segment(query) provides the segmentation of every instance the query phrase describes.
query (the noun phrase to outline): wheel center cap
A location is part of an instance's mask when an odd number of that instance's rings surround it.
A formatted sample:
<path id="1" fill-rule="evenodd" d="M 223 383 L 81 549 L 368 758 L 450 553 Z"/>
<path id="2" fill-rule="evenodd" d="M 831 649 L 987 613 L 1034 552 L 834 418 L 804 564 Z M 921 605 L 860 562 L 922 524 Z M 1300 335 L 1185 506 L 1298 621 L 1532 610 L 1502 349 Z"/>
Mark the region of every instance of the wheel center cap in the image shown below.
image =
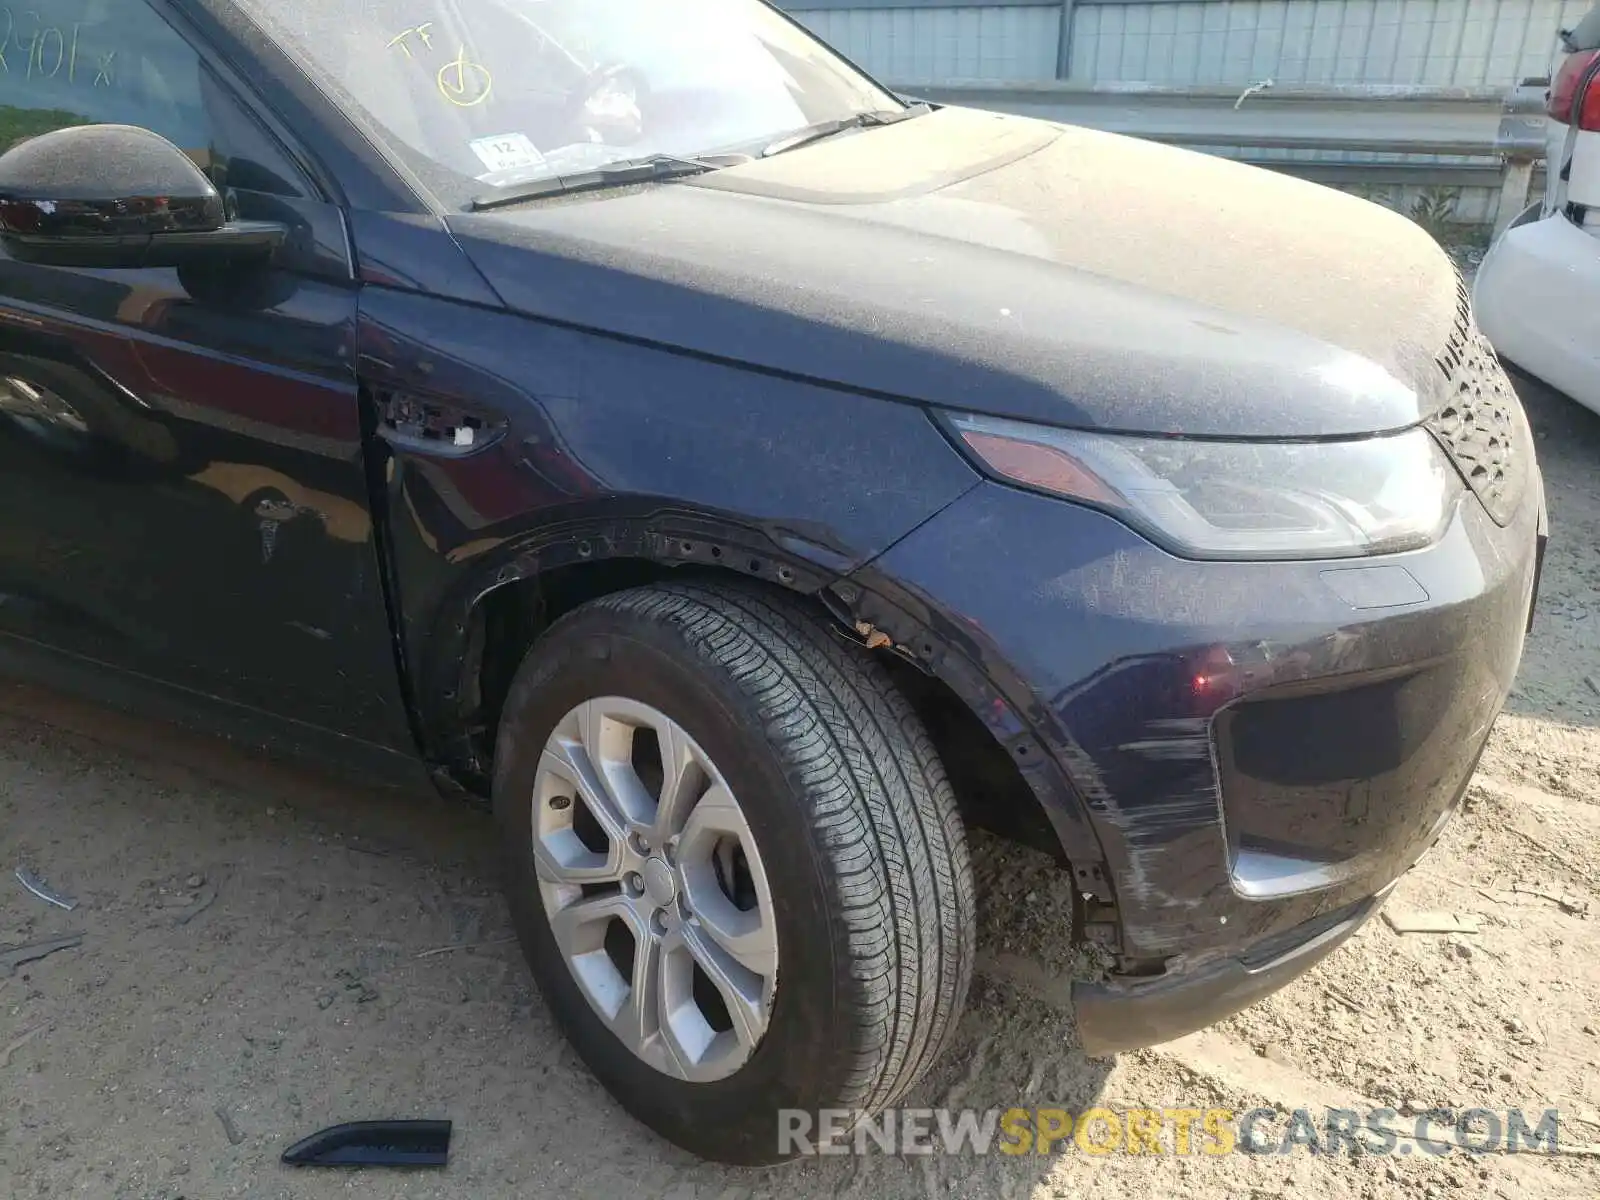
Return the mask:
<path id="1" fill-rule="evenodd" d="M 649 858 L 643 866 L 641 872 L 647 894 L 652 903 L 658 906 L 665 906 L 676 898 L 677 888 L 673 870 L 662 858 Z"/>

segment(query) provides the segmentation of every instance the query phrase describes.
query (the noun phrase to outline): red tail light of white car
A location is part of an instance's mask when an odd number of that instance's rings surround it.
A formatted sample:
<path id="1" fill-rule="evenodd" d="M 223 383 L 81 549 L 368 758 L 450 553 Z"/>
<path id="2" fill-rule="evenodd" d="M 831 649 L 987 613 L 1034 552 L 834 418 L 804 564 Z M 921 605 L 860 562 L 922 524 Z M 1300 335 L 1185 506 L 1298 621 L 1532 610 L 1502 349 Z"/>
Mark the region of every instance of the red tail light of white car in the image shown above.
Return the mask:
<path id="1" fill-rule="evenodd" d="M 1574 50 L 1561 61 L 1553 75 L 1547 108 L 1549 117 L 1567 129 L 1561 164 L 1565 169 L 1565 179 L 1557 177 L 1553 192 L 1559 193 L 1564 182 L 1566 204 L 1586 206 L 1600 203 L 1600 46 Z"/>

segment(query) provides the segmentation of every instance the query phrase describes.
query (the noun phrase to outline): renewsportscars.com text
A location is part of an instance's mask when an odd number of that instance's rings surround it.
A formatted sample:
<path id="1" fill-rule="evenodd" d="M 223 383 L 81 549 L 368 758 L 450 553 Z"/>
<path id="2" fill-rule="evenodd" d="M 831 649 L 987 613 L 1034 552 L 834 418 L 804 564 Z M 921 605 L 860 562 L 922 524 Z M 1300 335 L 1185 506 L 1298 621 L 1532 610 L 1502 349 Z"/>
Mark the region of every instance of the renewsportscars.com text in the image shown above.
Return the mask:
<path id="1" fill-rule="evenodd" d="M 1503 1153 L 1555 1153 L 1560 1142 L 1558 1110 L 1433 1109 L 1407 1118 L 1394 1109 L 1254 1109 L 1241 1112 L 1219 1108 L 1092 1108 L 1078 1112 L 1062 1108 L 1039 1107 L 999 1110 L 909 1108 L 889 1109 L 863 1121 L 851 1110 L 781 1110 L 778 1115 L 778 1150 L 782 1154 L 837 1155 L 880 1153 L 934 1155 L 1123 1154 L 1196 1156 L 1365 1153 L 1396 1156 Z"/>

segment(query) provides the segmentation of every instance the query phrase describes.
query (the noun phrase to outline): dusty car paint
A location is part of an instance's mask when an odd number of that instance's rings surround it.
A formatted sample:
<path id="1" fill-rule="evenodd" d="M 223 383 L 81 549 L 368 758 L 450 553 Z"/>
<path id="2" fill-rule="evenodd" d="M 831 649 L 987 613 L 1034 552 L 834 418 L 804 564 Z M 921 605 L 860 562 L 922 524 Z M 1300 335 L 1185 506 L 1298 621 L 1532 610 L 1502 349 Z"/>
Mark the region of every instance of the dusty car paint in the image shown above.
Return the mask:
<path id="1" fill-rule="evenodd" d="M 1456 283 L 1444 251 L 1406 219 L 1325 188 L 1123 138 L 985 113 L 943 110 L 875 133 L 700 177 L 683 186 L 609 195 L 601 203 L 527 207 L 491 215 L 451 215 L 446 223 L 507 305 L 524 314 L 887 396 L 1081 428 L 1223 436 L 1340 436 L 1402 428 L 1431 412 L 1433 359 L 1455 319 Z M 1176 193 L 1188 197 L 1195 220 L 1154 216 Z M 1089 189 L 1086 177 L 1117 180 L 1116 188 Z M 1317 230 L 1345 228 L 1348 238 L 1333 242 Z"/>
<path id="2" fill-rule="evenodd" d="M 851 636 L 949 691 L 1013 766 L 1085 897 L 1084 931 L 1114 954 L 1124 996 L 1207 966 L 1293 950 L 1373 899 L 1424 849 L 1457 798 L 1515 671 L 1534 578 L 1543 500 L 1530 442 L 1517 444 L 1524 484 L 1502 525 L 1467 491 L 1436 546 L 1372 561 L 1225 563 L 1177 559 L 1108 514 L 988 479 L 928 411 L 938 405 L 1061 425 L 1188 436 L 1343 438 L 1438 421 L 1499 367 L 1452 375 L 1448 347 L 1471 330 L 1449 262 L 1419 230 L 1358 201 L 1245 168 L 1014 118 L 946 111 L 705 177 L 471 215 L 447 214 L 221 0 L 175 0 L 232 88 L 257 100 L 291 153 L 275 169 L 304 185 L 300 200 L 240 195 L 244 214 L 290 224 L 295 257 L 248 288 L 214 289 L 174 271 L 85 272 L 0 261 L 0 348 L 10 372 L 69 401 L 9 421 L 0 440 L 9 537 L 0 547 L 2 652 L 127 698 L 154 681 L 171 707 L 259 742 L 482 795 L 493 727 L 491 623 L 509 612 L 534 630 L 548 581 L 604 568 L 627 580 L 678 568 L 737 573 L 812 598 Z M 1147 166 L 1183 176 L 1193 221 L 1142 222 L 1136 246 L 1118 222 L 1158 203 Z M 1245 997 L 1231 982 L 1196 1011 Z M 1325 223 L 1349 229 L 1332 261 Z"/>

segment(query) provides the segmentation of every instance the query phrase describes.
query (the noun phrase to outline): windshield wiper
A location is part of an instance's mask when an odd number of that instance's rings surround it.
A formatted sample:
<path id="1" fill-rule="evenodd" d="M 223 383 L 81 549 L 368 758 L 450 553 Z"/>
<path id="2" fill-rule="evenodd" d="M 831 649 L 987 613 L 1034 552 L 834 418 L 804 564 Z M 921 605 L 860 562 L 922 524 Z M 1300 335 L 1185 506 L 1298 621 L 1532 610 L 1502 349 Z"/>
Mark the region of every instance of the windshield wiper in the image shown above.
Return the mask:
<path id="1" fill-rule="evenodd" d="M 553 196 L 588 190 L 616 187 L 701 174 L 747 159 L 743 156 L 723 160 L 656 154 L 633 159 L 618 160 L 598 167 L 560 175 L 553 175 L 508 186 L 474 198 L 470 204 L 471 211 L 483 211 Z"/>
<path id="2" fill-rule="evenodd" d="M 820 122 L 786 134 L 770 143 L 759 153 L 758 157 L 768 157 L 851 129 L 886 126 L 928 113 L 931 109 L 927 103 L 915 103 L 903 109 L 870 111 L 855 114 L 849 117 Z"/>

